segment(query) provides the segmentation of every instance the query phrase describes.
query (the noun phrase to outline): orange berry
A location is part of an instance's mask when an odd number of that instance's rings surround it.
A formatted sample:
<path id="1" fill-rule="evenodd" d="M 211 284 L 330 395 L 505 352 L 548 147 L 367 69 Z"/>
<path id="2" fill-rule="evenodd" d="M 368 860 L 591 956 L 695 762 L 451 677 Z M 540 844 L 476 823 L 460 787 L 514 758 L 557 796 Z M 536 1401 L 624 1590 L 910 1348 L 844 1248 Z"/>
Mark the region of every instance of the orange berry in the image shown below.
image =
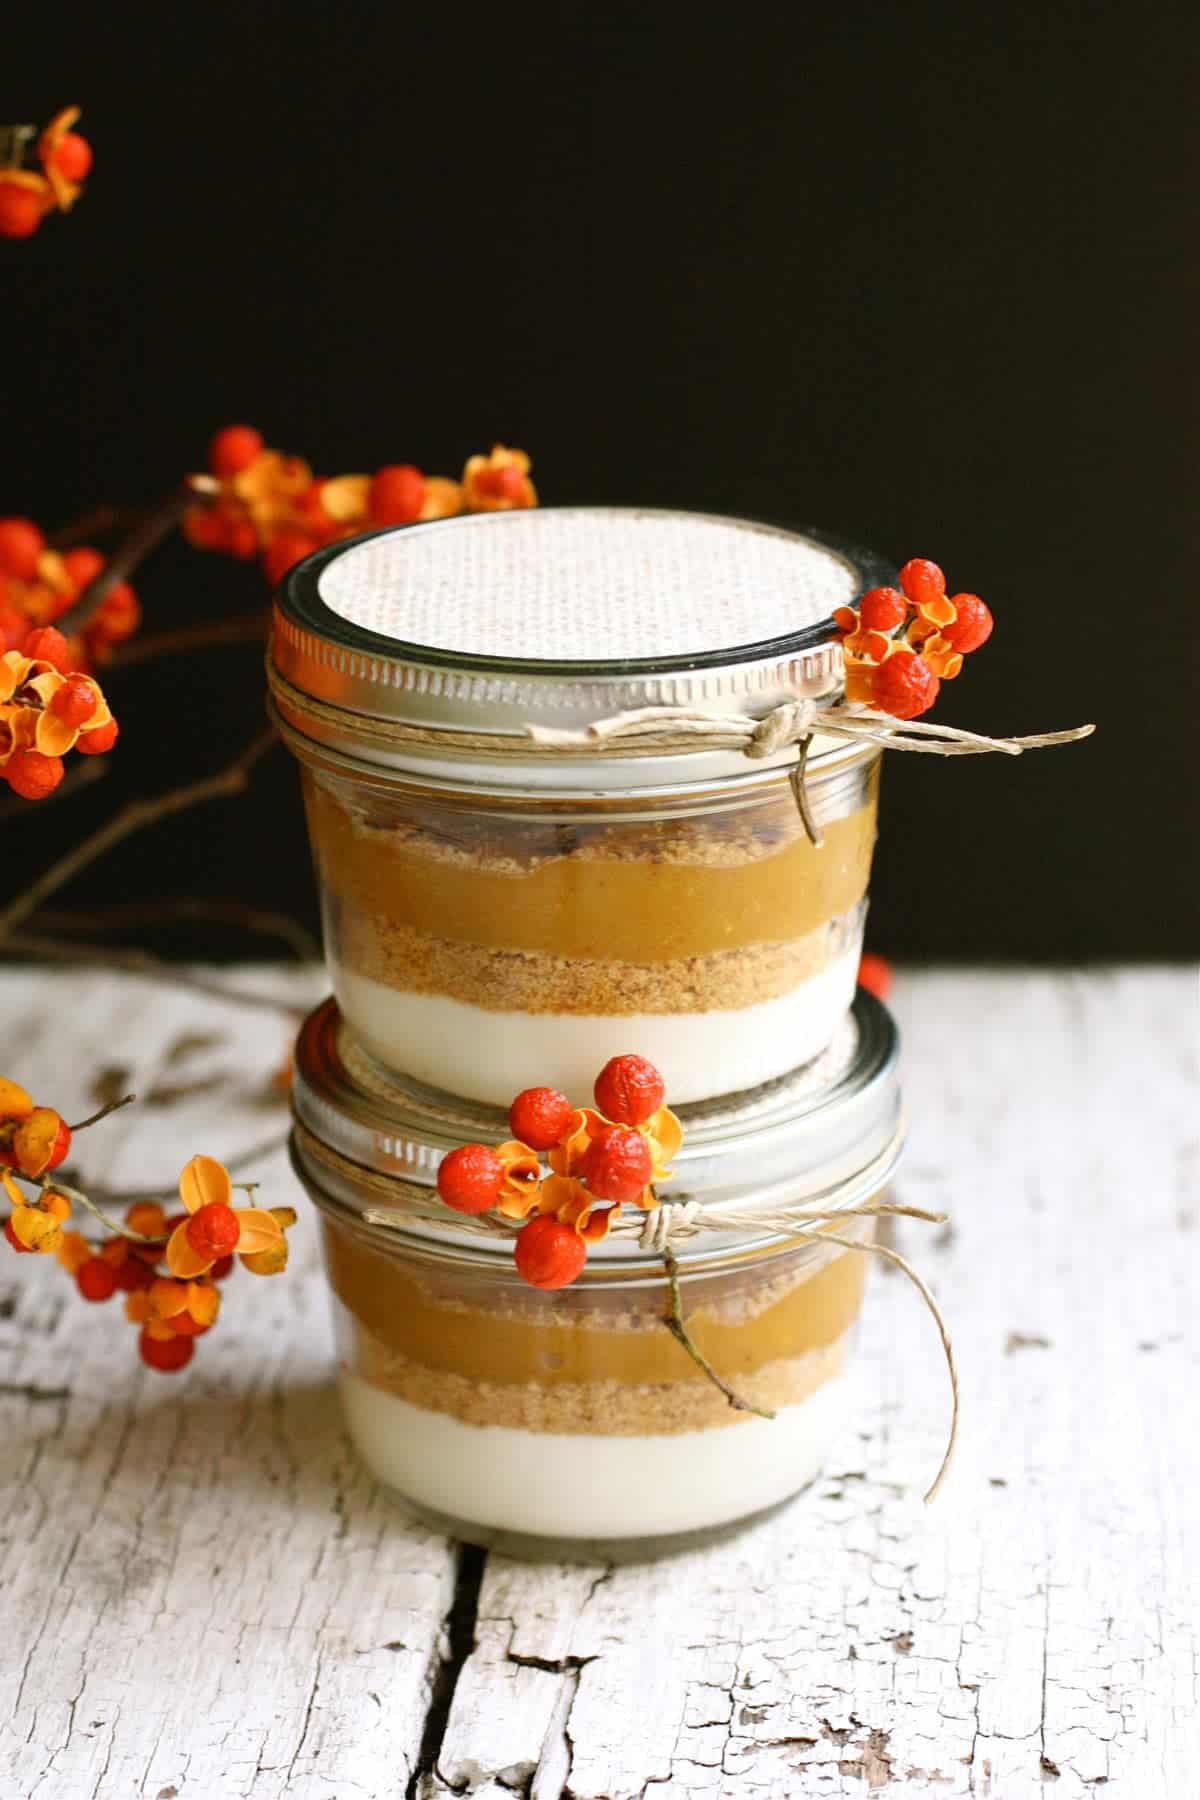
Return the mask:
<path id="1" fill-rule="evenodd" d="M 52 151 L 52 163 L 57 172 L 69 181 L 78 182 L 85 180 L 93 165 L 93 152 L 89 141 L 78 132 L 68 131 L 60 136 Z"/>
<path id="2" fill-rule="evenodd" d="M 650 1182 L 653 1171 L 651 1151 L 645 1139 L 635 1130 L 623 1125 L 612 1125 L 596 1137 L 585 1154 L 580 1167 L 580 1174 L 587 1187 L 598 1198 L 618 1203 L 635 1200 Z"/>
<path id="3" fill-rule="evenodd" d="M 596 1105 L 605 1117 L 623 1124 L 634 1125 L 643 1123 L 659 1110 L 665 1100 L 665 1085 L 661 1074 L 653 1064 L 641 1056 L 628 1054 L 611 1058 L 597 1077 L 594 1087 Z"/>
<path id="4" fill-rule="evenodd" d="M 43 213 L 43 202 L 38 192 L 22 184 L 0 179 L 0 237 L 15 239 L 29 238 L 38 229 Z"/>
<path id="5" fill-rule="evenodd" d="M 208 457 L 211 473 L 222 479 L 227 479 L 243 471 L 256 461 L 265 446 L 262 436 L 255 428 L 245 425 L 230 425 L 217 432 L 209 443 Z"/>
<path id="6" fill-rule="evenodd" d="M 518 1234 L 513 1256 L 518 1272 L 526 1282 L 540 1289 L 552 1290 L 567 1286 L 578 1277 L 586 1262 L 586 1247 L 583 1240 L 573 1228 L 548 1215 L 540 1215 L 530 1220 Z"/>
<path id="7" fill-rule="evenodd" d="M 263 552 L 262 561 L 264 572 L 272 585 L 277 585 L 294 565 L 318 547 L 315 540 L 298 532 L 284 531 L 279 533 Z"/>
<path id="8" fill-rule="evenodd" d="M 31 520 L 21 517 L 7 517 L 0 520 L 0 570 L 23 581 L 31 581 L 36 577 L 38 560 L 45 547 L 44 535 Z"/>
<path id="9" fill-rule="evenodd" d="M 232 1208 L 224 1202 L 214 1201 L 202 1206 L 190 1217 L 186 1230 L 187 1241 L 196 1254 L 210 1260 L 232 1253 L 236 1249 L 240 1233 L 240 1225 Z"/>
<path id="10" fill-rule="evenodd" d="M 371 520 L 378 525 L 409 523 L 418 519 L 424 505 L 426 486 L 424 474 L 413 465 L 388 465 L 379 469 L 371 480 L 368 497 L 368 510 Z"/>
<path id="11" fill-rule="evenodd" d="M 216 1259 L 209 1272 L 210 1278 L 217 1281 L 226 1279 L 234 1267 L 234 1259 L 232 1255 L 226 1255 Z"/>
<path id="12" fill-rule="evenodd" d="M 71 1203 L 67 1196 L 49 1189 L 43 1195 L 43 1204 L 47 1212 L 61 1222 L 71 1216 Z"/>
<path id="13" fill-rule="evenodd" d="M 139 1233 L 144 1237 L 161 1238 L 165 1236 L 166 1216 L 163 1207 L 157 1202 L 144 1201 L 131 1204 L 126 1210 L 125 1223 L 130 1229 Z"/>
<path id="14" fill-rule="evenodd" d="M 228 528 L 226 548 L 237 560 L 253 561 L 258 552 L 258 536 L 251 519 L 241 518 L 231 522 Z"/>
<path id="15" fill-rule="evenodd" d="M 565 1095 L 550 1087 L 535 1087 L 524 1090 L 515 1097 L 509 1112 L 509 1124 L 514 1138 L 535 1151 L 544 1151 L 559 1143 L 571 1125 L 575 1112 Z"/>
<path id="16" fill-rule="evenodd" d="M 495 1150 L 481 1144 L 468 1144 L 454 1149 L 442 1160 L 437 1173 L 438 1192 L 444 1203 L 453 1209 L 468 1214 L 482 1214 L 497 1203 L 504 1176 L 504 1165 Z"/>
<path id="17" fill-rule="evenodd" d="M 138 1347 L 141 1358 L 150 1367 L 161 1372 L 175 1372 L 187 1365 L 194 1355 L 194 1344 L 190 1338 L 178 1334 L 159 1340 L 144 1327 L 139 1336 Z"/>
<path id="18" fill-rule="evenodd" d="M 29 621 L 25 613 L 11 601 L 0 600 L 0 654 L 20 646 L 29 629 Z"/>
<path id="19" fill-rule="evenodd" d="M 63 759 L 33 750 L 17 750 L 2 769 L 13 791 L 25 799 L 36 800 L 47 797 L 62 781 L 64 770 Z"/>
<path id="20" fill-rule="evenodd" d="M 81 734 L 76 743 L 76 749 L 83 754 L 102 754 L 112 749 L 119 734 L 117 721 L 111 718 L 107 723 Z"/>
<path id="21" fill-rule="evenodd" d="M 335 522 L 326 509 L 323 496 L 325 484 L 323 479 L 315 479 L 299 497 L 296 503 L 298 511 L 302 514 L 306 527 L 319 538 L 332 529 Z"/>
<path id="22" fill-rule="evenodd" d="M 82 1297 L 91 1302 L 98 1303 L 110 1299 L 117 1289 L 117 1272 L 110 1263 L 98 1256 L 94 1256 L 79 1268 L 76 1274 L 76 1283 Z"/>
<path id="23" fill-rule="evenodd" d="M 77 729 L 85 725 L 97 710 L 99 701 L 95 685 L 88 676 L 78 673 L 74 673 L 68 676 L 64 684 L 52 697 L 49 708 L 52 714 L 72 729 Z"/>
<path id="24" fill-rule="evenodd" d="M 89 546 L 77 546 L 66 551 L 63 556 L 64 569 L 78 591 L 90 584 L 103 570 L 106 559 L 99 551 Z"/>
<path id="25" fill-rule="evenodd" d="M 894 968 L 883 956 L 865 951 L 861 957 L 857 976 L 858 984 L 881 1001 L 886 1001 L 894 985 Z"/>
<path id="26" fill-rule="evenodd" d="M 85 629 L 87 638 L 103 644 L 112 644 L 124 641 L 136 631 L 141 621 L 141 606 L 133 589 L 127 582 L 115 584 L 105 597 Z"/>
<path id="27" fill-rule="evenodd" d="M 17 1165 L 24 1173 L 35 1176 L 60 1165 L 70 1150 L 71 1129 L 53 1108 L 35 1107 L 14 1133 L 12 1145 Z"/>
<path id="28" fill-rule="evenodd" d="M 70 655 L 68 642 L 63 633 L 53 626 L 38 627 L 29 632 L 20 647 L 23 654 L 31 659 L 45 661 L 64 674 L 70 672 Z"/>
<path id="29" fill-rule="evenodd" d="M 981 647 L 991 635 L 994 624 L 993 616 L 985 602 L 978 595 L 964 593 L 953 596 L 951 602 L 957 611 L 955 621 L 941 628 L 942 635 L 956 652 L 966 655 Z"/>
<path id="30" fill-rule="evenodd" d="M 908 615 L 908 602 L 904 593 L 894 588 L 878 587 L 864 593 L 859 603 L 859 612 L 863 628 L 870 631 L 890 632 L 903 623 Z"/>
<path id="31" fill-rule="evenodd" d="M 525 498 L 527 478 L 514 464 L 481 471 L 476 478 L 476 487 L 479 494 L 486 497 L 509 500 L 515 502 Z"/>
<path id="32" fill-rule="evenodd" d="M 940 687 L 939 679 L 921 657 L 909 651 L 900 651 L 887 658 L 876 670 L 873 691 L 873 705 L 899 719 L 912 719 L 924 713 L 935 703 Z"/>
<path id="33" fill-rule="evenodd" d="M 182 519 L 182 528 L 185 538 L 193 547 L 203 550 L 215 550 L 223 546 L 223 527 L 215 508 L 205 505 L 195 505 L 188 508 Z"/>
<path id="34" fill-rule="evenodd" d="M 939 565 L 925 558 L 915 558 L 908 561 L 900 570 L 898 579 L 903 592 L 915 606 L 936 602 L 945 596 L 945 577 Z"/>
<path id="35" fill-rule="evenodd" d="M 195 1320 L 189 1311 L 185 1310 L 171 1316 L 166 1322 L 177 1337 L 188 1339 L 202 1335 L 211 1329 L 211 1323 L 201 1323 Z"/>
<path id="36" fill-rule="evenodd" d="M 117 1285 L 121 1290 L 127 1293 L 142 1291 L 148 1289 L 157 1278 L 153 1267 L 140 1259 L 135 1250 L 124 1258 L 115 1269 Z"/>

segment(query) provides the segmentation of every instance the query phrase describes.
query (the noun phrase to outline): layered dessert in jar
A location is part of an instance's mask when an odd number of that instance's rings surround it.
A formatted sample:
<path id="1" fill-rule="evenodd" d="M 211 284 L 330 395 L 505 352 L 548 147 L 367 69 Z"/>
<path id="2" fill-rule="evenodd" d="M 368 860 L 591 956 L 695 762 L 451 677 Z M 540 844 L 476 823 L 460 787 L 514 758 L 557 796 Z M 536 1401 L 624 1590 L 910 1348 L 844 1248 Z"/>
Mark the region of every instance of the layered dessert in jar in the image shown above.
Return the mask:
<path id="1" fill-rule="evenodd" d="M 421 1509 L 466 1536 L 491 1533 L 601 1541 L 663 1537 L 730 1524 L 780 1502 L 812 1480 L 852 1412 L 850 1389 L 854 1333 L 863 1298 L 867 1256 L 848 1245 L 868 1240 L 874 1222 L 857 1210 L 878 1195 L 897 1156 L 900 1125 L 894 1034 L 879 1004 L 864 995 L 819 1063 L 735 1106 L 682 1109 L 688 1132 L 662 1199 L 735 1200 L 738 1224 L 680 1244 L 673 1254 L 682 1317 L 699 1362 L 672 1332 L 668 1265 L 637 1240 L 609 1238 L 593 1246 L 583 1273 L 572 1285 L 550 1293 L 524 1284 L 514 1266 L 511 1234 L 471 1230 L 437 1204 L 437 1174 L 447 1144 L 504 1127 L 500 1115 L 455 1112 L 412 1084 L 391 1083 L 370 1068 L 330 1003 L 304 1027 L 296 1059 L 294 1164 L 318 1208 L 335 1320 L 339 1385 L 350 1434 L 371 1471 Z M 802 1238 L 755 1223 L 805 1195 L 815 1195 L 838 1244 L 818 1232 Z"/>
<path id="2" fill-rule="evenodd" d="M 813 1479 L 848 1411 L 847 1385 L 852 1343 L 864 1285 L 864 1259 L 850 1252 L 799 1250 L 717 1273 L 682 1272 L 682 1292 L 694 1341 L 743 1399 L 775 1417 L 736 1409 L 663 1327 L 664 1291 L 661 1275 L 590 1271 L 589 1278 L 559 1295 L 532 1292 L 507 1270 L 445 1269 L 432 1258 L 382 1251 L 328 1219 L 322 1237 L 335 1306 L 340 1391 L 349 1430 L 373 1474 L 419 1505 L 453 1520 L 536 1536 L 598 1538 L 652 1537 L 720 1526 L 777 1504 Z"/>
<path id="3" fill-rule="evenodd" d="M 631 1043 L 662 1069 L 672 1093 L 682 1103 L 757 1086 L 821 1052 L 851 1001 L 859 957 L 875 825 L 876 757 L 859 754 L 809 782 L 824 841 L 817 849 L 806 835 L 787 779 L 777 777 L 731 803 L 726 794 L 659 803 L 650 817 L 644 801 L 559 804 L 545 817 L 406 793 L 381 792 L 318 770 L 306 771 L 306 802 L 322 896 L 325 937 L 335 992 L 363 1042 L 381 1061 L 441 1089 L 499 1105 L 513 1088 L 535 1084 L 549 1070 L 569 1089 Z"/>
<path id="4" fill-rule="evenodd" d="M 277 713 L 300 763 L 334 991 L 356 1034 L 380 1063 L 449 1093 L 498 1105 L 517 1088 L 548 1078 L 568 1088 L 632 1045 L 659 1066 L 679 1104 L 757 1087 L 817 1055 L 828 1044 L 854 993 L 875 832 L 878 750 L 814 737 L 807 757 L 805 822 L 793 786 L 796 745 L 754 760 L 738 753 L 542 751 L 529 734 L 539 726 L 582 728 L 633 707 L 688 700 L 731 711 L 836 692 L 842 666 L 831 614 L 874 575 L 868 563 L 795 534 L 706 516 L 571 508 L 447 521 L 339 547 L 293 574 L 278 600 L 272 656 Z"/>

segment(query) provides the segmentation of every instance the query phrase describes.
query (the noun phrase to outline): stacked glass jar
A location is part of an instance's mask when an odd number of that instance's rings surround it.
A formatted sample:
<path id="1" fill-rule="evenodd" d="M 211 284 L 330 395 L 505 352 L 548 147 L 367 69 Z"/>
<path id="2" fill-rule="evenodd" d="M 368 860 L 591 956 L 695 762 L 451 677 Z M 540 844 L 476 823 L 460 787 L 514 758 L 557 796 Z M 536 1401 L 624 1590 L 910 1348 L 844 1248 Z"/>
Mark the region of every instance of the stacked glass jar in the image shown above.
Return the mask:
<path id="1" fill-rule="evenodd" d="M 845 1413 L 845 1369 L 867 1259 L 851 1250 L 755 1224 L 790 1200 L 820 1199 L 832 1218 L 883 1187 L 899 1143 L 899 1100 L 891 1022 L 855 985 L 875 829 L 878 750 L 814 737 L 806 761 L 807 828 L 796 800 L 794 743 L 760 758 L 664 734 L 647 740 L 589 735 L 600 722 L 649 707 L 760 717 L 784 701 L 837 695 L 842 668 L 831 614 L 884 576 L 871 560 L 780 529 L 706 515 L 582 508 L 487 514 L 379 533 L 322 551 L 290 574 L 276 603 L 270 672 L 277 720 L 300 762 L 335 997 L 308 1022 L 298 1050 L 296 1164 L 322 1214 L 347 1422 L 375 1472 L 467 1535 L 498 1531 L 581 1538 L 655 1537 L 729 1522 L 780 1500 L 812 1477 Z M 510 1240 L 430 1209 L 439 1160 L 458 1143 L 507 1137 L 503 1110 L 521 1088 L 552 1085 L 583 1105 L 604 1062 L 629 1052 L 654 1062 L 687 1134 L 662 1200 L 738 1201 L 739 1228 L 700 1235 L 675 1251 L 688 1328 L 707 1360 L 764 1416 L 734 1407 L 667 1328 L 664 1260 L 625 1236 L 597 1244 L 573 1287 L 544 1293 L 521 1283 Z M 408 1226 L 369 1222 L 392 1199 Z"/>

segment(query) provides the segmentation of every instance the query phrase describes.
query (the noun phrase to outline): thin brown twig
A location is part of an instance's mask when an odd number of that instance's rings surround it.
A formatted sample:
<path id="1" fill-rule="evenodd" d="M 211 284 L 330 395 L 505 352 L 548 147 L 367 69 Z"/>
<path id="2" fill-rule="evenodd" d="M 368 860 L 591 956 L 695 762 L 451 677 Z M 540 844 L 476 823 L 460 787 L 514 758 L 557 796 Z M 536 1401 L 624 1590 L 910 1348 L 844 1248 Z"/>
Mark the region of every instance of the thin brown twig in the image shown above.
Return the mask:
<path id="1" fill-rule="evenodd" d="M 117 548 L 102 570 L 82 591 L 73 603 L 56 621 L 57 627 L 66 635 L 76 632 L 88 622 L 114 587 L 127 579 L 158 544 L 178 523 L 194 498 L 193 490 L 183 482 L 165 500 L 144 516 Z"/>
<path id="2" fill-rule="evenodd" d="M 118 509 L 110 505 L 102 505 L 92 508 L 49 535 L 47 542 L 49 547 L 60 551 L 81 543 L 93 536 L 102 535 L 113 530 L 125 521 L 130 515 L 127 510 Z"/>
<path id="3" fill-rule="evenodd" d="M 184 899 L 147 903 L 125 903 L 88 912 L 50 909 L 39 911 L 33 922 L 36 928 L 69 935 L 77 931 L 119 930 L 180 922 L 202 922 L 231 925 L 259 935 L 278 938 L 302 961 L 320 960 L 320 944 L 300 922 L 285 914 L 253 908 L 237 901 L 210 901 Z"/>
<path id="4" fill-rule="evenodd" d="M 0 941 L 37 909 L 43 901 L 100 856 L 146 826 L 172 816 L 211 799 L 237 795 L 245 789 L 251 769 L 278 740 L 274 727 L 270 725 L 217 774 L 148 799 L 132 801 L 53 864 L 0 912 Z"/>
<path id="5" fill-rule="evenodd" d="M 75 760 L 57 787 L 39 803 L 39 811 L 45 806 L 73 796 L 108 775 L 111 765 L 110 757 L 89 755 Z M 10 817 L 29 817 L 29 801 L 11 795 L 0 801 L 0 821 Z"/>
<path id="6" fill-rule="evenodd" d="M 275 1153 L 287 1145 L 290 1133 L 284 1132 L 263 1140 L 235 1156 L 223 1159 L 225 1167 L 232 1173 Z M 178 1198 L 178 1182 L 168 1186 L 139 1190 L 123 1190 L 119 1193 L 101 1189 L 100 1196 L 107 1204 L 122 1203 L 130 1204 L 168 1201 Z"/>
<path id="7" fill-rule="evenodd" d="M 15 954 L 77 966 L 111 967 L 150 979 L 157 979 L 188 990 L 258 1010 L 276 1010 L 298 1019 L 307 1011 L 307 1006 L 268 994 L 243 991 L 200 976 L 137 949 L 62 942 L 53 938 L 31 933 L 13 933 L 0 940 L 0 955 Z"/>
<path id="8" fill-rule="evenodd" d="M 85 1119 L 69 1126 L 69 1130 L 74 1134 L 96 1124 L 111 1114 L 134 1102 L 137 1097 L 133 1094 L 128 1094 L 114 1101 L 107 1103 Z"/>
<path id="9" fill-rule="evenodd" d="M 266 637 L 269 622 L 267 613 L 261 610 L 254 613 L 136 637 L 114 651 L 106 661 L 104 668 L 123 668 L 176 652 L 249 642 L 259 642 Z"/>
<path id="10" fill-rule="evenodd" d="M 662 1252 L 670 1291 L 670 1309 L 664 1320 L 667 1329 L 734 1409 L 753 1413 L 767 1419 L 775 1419 L 776 1413 L 743 1398 L 729 1385 L 704 1355 L 689 1334 L 684 1323 L 677 1262 L 673 1252 L 668 1248 Z"/>

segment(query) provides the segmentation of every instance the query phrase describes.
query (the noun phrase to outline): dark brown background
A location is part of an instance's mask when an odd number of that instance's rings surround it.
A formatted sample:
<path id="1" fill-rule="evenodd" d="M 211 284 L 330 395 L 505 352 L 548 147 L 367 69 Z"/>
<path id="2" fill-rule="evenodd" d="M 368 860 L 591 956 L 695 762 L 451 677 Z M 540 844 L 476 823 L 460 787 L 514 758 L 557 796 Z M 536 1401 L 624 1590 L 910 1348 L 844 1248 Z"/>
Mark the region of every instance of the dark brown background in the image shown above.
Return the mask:
<path id="1" fill-rule="evenodd" d="M 446 473 L 495 436 L 530 448 L 544 498 L 693 505 L 818 524 L 899 557 L 928 553 L 994 604 L 997 636 L 939 707 L 939 716 L 987 730 L 1028 731 L 1098 719 L 1094 742 L 1021 760 L 890 761 L 871 938 L 896 956 L 1072 959 L 1186 954 L 1194 950 L 1197 264 L 1197 29 L 1189 7 L 880 8 L 689 11 L 683 32 L 665 8 L 493 9 L 485 31 L 454 7 L 441 26 L 400 7 L 78 8 L 6 21 L 3 115 L 34 120 L 77 98 L 98 155 L 93 187 L 75 216 L 0 252 L 5 423 L 2 507 L 56 524 L 97 501 L 145 502 L 198 462 L 213 426 L 243 417 L 329 471 L 407 459 Z M 212 769 L 258 725 L 261 683 L 255 650 L 243 646 L 112 676 L 123 749 L 102 789 L 7 827 L 7 887 L 129 791 Z M 312 916 L 310 881 L 292 771 L 279 752 L 244 803 L 211 807 L 120 851 L 69 896 L 86 905 L 158 894 L 236 896 Z M 254 573 L 173 545 L 140 582 L 152 626 L 244 610 L 262 590 Z M 228 951 L 242 942 L 207 930 L 160 940 L 170 948 Z"/>

